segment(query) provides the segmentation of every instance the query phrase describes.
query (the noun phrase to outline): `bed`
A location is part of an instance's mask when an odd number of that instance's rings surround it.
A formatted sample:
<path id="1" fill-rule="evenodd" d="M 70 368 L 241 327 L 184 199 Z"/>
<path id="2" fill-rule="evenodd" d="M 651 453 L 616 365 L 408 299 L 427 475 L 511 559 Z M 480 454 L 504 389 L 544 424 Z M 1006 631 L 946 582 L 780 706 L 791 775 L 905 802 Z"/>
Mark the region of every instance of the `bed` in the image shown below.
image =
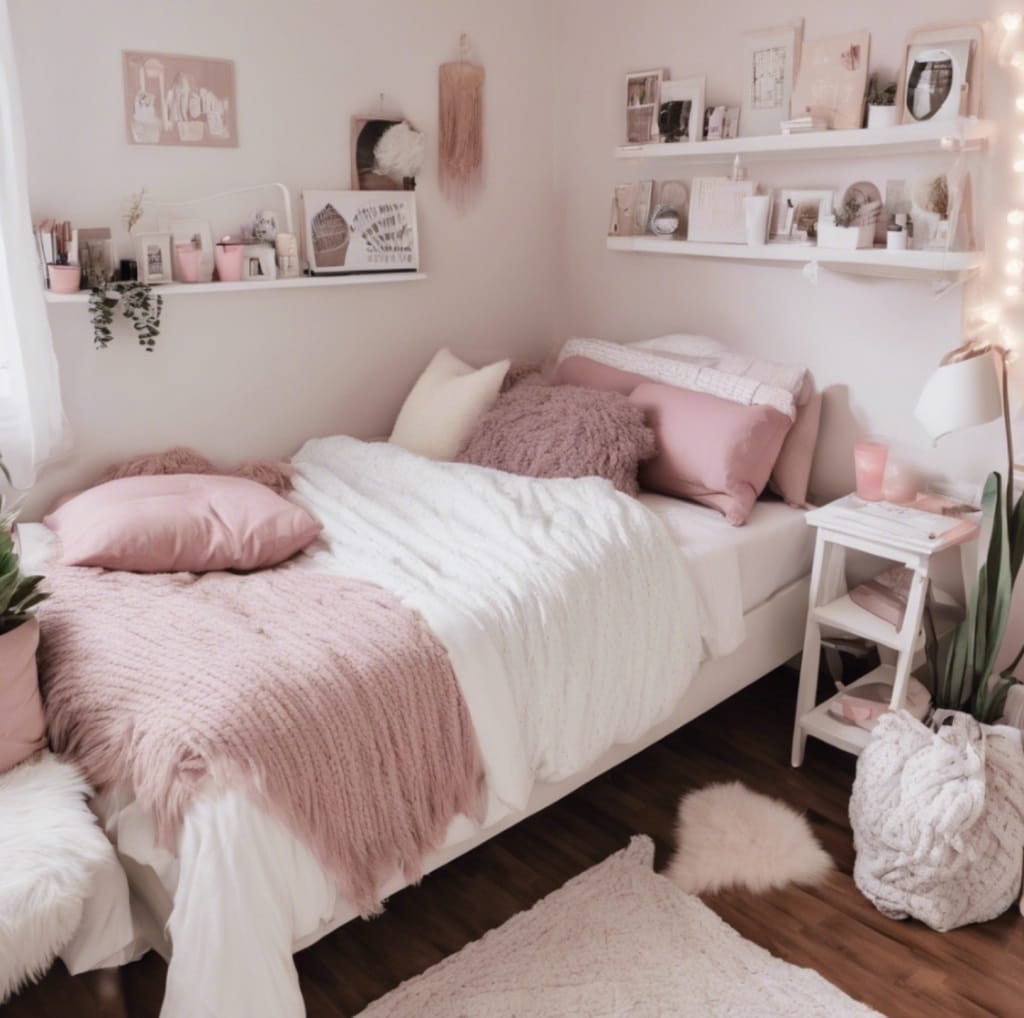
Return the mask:
<path id="1" fill-rule="evenodd" d="M 463 854 L 676 729 L 800 652 L 812 547 L 802 512 L 775 501 L 759 503 L 746 527 L 732 528 L 713 510 L 654 494 L 630 500 L 602 480 L 532 481 L 476 467 L 433 463 L 398 449 L 337 437 L 309 443 L 295 459 L 298 471 L 293 498 L 324 521 L 326 537 L 291 567 L 371 578 L 419 610 L 447 647 L 470 711 L 486 764 L 489 799 L 483 824 L 455 817 L 442 847 L 422 862 L 426 873 Z M 170 960 L 163 1016 L 297 1016 L 305 1012 L 291 955 L 359 914 L 298 837 L 235 787 L 197 796 L 184 816 L 175 852 L 161 846 L 151 814 L 137 805 L 129 788 L 99 790 L 93 807 L 118 850 L 126 875 L 106 874 L 64 959 L 72 971 L 125 962 L 153 947 Z M 521 670 L 512 693 L 540 699 L 548 695 L 529 672 L 543 656 L 545 683 L 566 683 L 531 723 L 532 750 L 523 749 L 507 721 L 524 705 L 503 700 L 493 674 Z M 486 518 L 532 550 L 542 580 L 572 585 L 571 592 L 531 590 L 514 560 L 495 558 Z M 508 596 L 542 615 L 526 649 L 510 644 L 501 598 Z M 45 527 L 21 526 L 26 565 L 44 572 L 54 547 Z M 435 542 L 452 542 L 475 568 L 437 567 Z M 584 731 L 570 732 L 584 704 L 591 715 Z M 398 872 L 382 888 L 383 898 L 406 884 Z M 492 584 L 502 596 L 472 600 Z M 624 681 L 629 695 L 614 701 L 616 684 Z M 567 605 L 580 618 L 559 620 Z M 586 701 L 609 701 L 600 711 Z"/>

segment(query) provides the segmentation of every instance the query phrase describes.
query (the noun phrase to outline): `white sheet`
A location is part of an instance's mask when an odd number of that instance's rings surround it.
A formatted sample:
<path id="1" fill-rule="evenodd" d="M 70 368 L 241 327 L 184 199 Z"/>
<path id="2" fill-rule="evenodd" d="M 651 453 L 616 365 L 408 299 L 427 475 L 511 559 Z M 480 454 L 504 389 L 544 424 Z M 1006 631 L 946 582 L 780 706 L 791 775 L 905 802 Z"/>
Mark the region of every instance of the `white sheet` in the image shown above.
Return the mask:
<path id="1" fill-rule="evenodd" d="M 660 519 L 689 565 L 698 591 L 702 631 L 708 656 L 722 657 L 736 649 L 745 637 L 744 616 L 791 583 L 810 572 L 813 557 L 814 533 L 804 520 L 805 512 L 778 501 L 758 501 L 744 526 L 732 527 L 717 510 L 680 499 L 651 493 L 641 493 L 640 502 Z"/>
<path id="2" fill-rule="evenodd" d="M 433 463 L 389 445 L 334 438 L 309 442 L 296 459 L 295 500 L 310 507 L 325 526 L 322 538 L 298 566 L 373 580 L 422 613 L 448 651 L 479 737 L 490 793 L 488 825 L 525 805 L 535 780 L 556 781 L 581 769 L 616 742 L 632 743 L 671 711 L 685 691 L 701 657 L 697 596 L 687 565 L 664 528 L 642 506 L 599 479 L 536 481 L 464 465 Z M 177 859 L 156 846 L 151 818 L 127 798 L 100 796 L 96 804 L 134 882 L 143 884 L 158 934 L 168 912 L 167 932 L 174 946 L 162 1016 L 295 1016 L 303 1013 L 291 952 L 355 913 L 299 841 L 238 791 L 197 799 L 185 816 Z M 456 818 L 447 841 L 454 845 L 475 833 L 468 820 Z M 27 555 L 35 535 L 24 534 Z"/>

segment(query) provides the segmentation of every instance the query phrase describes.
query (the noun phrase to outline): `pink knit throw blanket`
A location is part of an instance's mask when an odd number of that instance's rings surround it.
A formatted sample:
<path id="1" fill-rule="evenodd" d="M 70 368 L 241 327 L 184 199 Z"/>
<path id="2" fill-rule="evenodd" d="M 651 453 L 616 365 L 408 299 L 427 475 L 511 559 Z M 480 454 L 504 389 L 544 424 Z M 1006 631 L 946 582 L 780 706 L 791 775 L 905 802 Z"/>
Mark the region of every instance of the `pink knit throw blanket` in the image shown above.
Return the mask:
<path id="1" fill-rule="evenodd" d="M 94 787 L 127 786 L 156 817 L 160 835 L 171 847 L 190 799 L 210 780 L 215 788 L 241 783 L 258 802 L 290 826 L 365 915 L 378 909 L 380 885 L 400 866 L 409 880 L 420 879 L 423 855 L 442 844 L 449 821 L 459 812 L 479 818 L 482 802 L 482 765 L 472 725 L 445 650 L 421 618 L 386 592 L 368 583 L 287 569 L 242 576 L 224 573 L 140 575 L 81 568 L 56 568 L 47 581 L 53 595 L 42 609 L 40 672 L 52 744 L 80 764 Z"/>

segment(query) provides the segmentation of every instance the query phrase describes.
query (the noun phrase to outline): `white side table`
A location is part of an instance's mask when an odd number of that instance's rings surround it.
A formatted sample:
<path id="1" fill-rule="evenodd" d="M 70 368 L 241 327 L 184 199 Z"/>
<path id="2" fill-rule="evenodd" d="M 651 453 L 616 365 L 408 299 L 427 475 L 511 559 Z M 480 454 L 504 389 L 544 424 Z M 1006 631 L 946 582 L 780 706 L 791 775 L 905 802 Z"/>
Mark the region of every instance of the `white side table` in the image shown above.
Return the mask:
<path id="1" fill-rule="evenodd" d="M 796 767 L 802 766 L 807 736 L 812 736 L 858 756 L 870 738 L 870 731 L 842 721 L 829 713 L 830 699 L 816 705 L 822 627 L 851 634 L 896 652 L 896 664 L 883 664 L 845 688 L 849 691 L 867 683 L 884 682 L 893 686 L 889 709 L 898 710 L 903 706 L 916 652 L 925 646 L 922 624 L 933 556 L 977 537 L 978 525 L 935 515 L 935 534 L 919 529 L 922 521 L 917 516 L 912 524 L 900 525 L 898 511 L 891 523 L 873 514 L 884 511 L 885 504 L 865 504 L 852 495 L 807 513 L 806 522 L 817 530 L 793 736 L 791 764 Z M 845 562 L 847 548 L 900 563 L 913 571 L 903 625 L 900 629 L 860 607 L 846 593 L 831 599 L 829 592 L 845 588 Z M 957 528 L 940 534 L 938 530 L 953 526 Z"/>

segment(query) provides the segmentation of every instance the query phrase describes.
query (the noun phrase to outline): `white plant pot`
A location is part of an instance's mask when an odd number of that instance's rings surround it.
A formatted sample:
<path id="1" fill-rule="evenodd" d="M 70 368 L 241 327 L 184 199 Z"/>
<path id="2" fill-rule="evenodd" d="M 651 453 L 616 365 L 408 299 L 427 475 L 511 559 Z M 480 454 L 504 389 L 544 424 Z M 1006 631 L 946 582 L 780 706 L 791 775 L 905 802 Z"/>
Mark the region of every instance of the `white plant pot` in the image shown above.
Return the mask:
<path id="1" fill-rule="evenodd" d="M 842 227 L 827 222 L 819 222 L 817 230 L 818 247 L 848 250 L 872 247 L 876 227 L 872 224 L 861 226 Z"/>
<path id="2" fill-rule="evenodd" d="M 867 128 L 871 129 L 892 127 L 896 125 L 897 121 L 897 107 L 894 105 L 868 105 Z"/>

